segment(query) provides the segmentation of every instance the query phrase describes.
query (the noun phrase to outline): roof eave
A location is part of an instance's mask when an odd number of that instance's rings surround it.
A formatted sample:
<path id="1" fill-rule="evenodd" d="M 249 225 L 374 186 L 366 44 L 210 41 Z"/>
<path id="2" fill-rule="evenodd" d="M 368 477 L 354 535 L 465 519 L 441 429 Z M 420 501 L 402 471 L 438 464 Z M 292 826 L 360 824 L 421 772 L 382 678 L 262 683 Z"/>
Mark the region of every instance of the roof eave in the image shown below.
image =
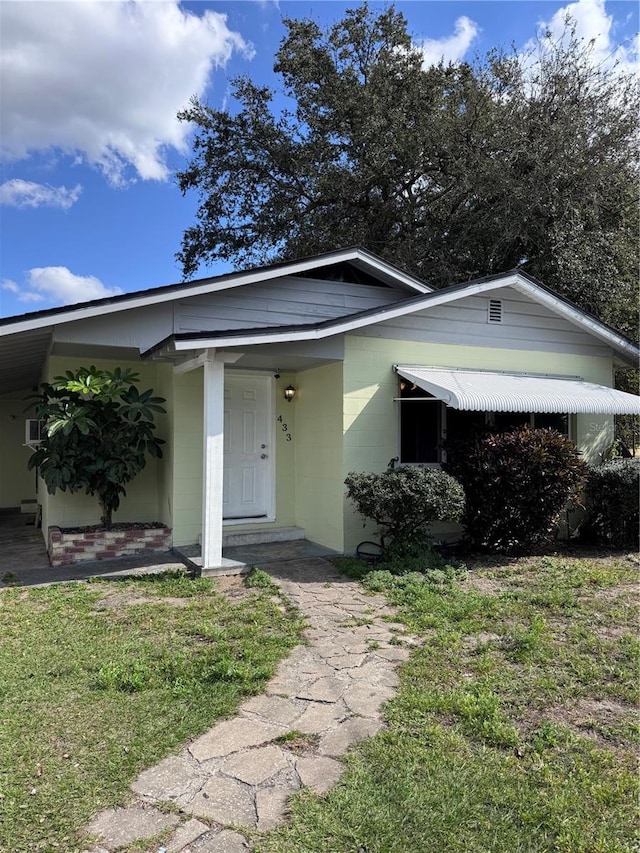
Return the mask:
<path id="1" fill-rule="evenodd" d="M 260 281 L 278 278 L 332 265 L 341 262 L 356 262 L 367 269 L 379 271 L 388 282 L 393 282 L 420 294 L 432 293 L 432 288 L 419 279 L 404 272 L 361 248 L 348 248 L 316 256 L 238 272 L 233 272 L 181 284 L 168 285 L 158 288 L 94 300 L 68 307 L 55 308 L 39 312 L 0 319 L 0 336 L 89 318 L 100 315 L 153 305 L 233 288 Z"/>

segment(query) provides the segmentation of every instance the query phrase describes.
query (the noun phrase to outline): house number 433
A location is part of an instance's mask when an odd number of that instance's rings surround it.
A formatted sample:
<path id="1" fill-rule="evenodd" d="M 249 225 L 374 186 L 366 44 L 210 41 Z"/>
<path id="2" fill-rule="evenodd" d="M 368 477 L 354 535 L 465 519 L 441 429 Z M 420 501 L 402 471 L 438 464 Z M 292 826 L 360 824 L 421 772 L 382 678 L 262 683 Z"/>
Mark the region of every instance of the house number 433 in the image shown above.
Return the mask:
<path id="1" fill-rule="evenodd" d="M 282 415 L 277 416 L 277 420 L 280 425 L 281 430 L 285 435 L 285 440 L 288 442 L 292 441 L 292 434 L 288 430 L 288 425 L 283 419 Z"/>

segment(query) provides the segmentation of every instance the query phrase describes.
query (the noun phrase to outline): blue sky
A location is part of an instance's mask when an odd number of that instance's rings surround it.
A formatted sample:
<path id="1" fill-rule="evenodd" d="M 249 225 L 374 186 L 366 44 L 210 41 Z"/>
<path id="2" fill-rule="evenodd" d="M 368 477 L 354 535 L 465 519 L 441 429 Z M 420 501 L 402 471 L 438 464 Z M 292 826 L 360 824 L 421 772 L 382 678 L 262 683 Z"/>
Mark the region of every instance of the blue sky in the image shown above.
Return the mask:
<path id="1" fill-rule="evenodd" d="M 180 195 L 174 175 L 186 162 L 189 152 L 189 129 L 175 121 L 176 113 L 194 93 L 218 108 L 229 103 L 229 79 L 246 73 L 256 82 L 277 85 L 272 59 L 284 34 L 282 17 L 311 17 L 323 25 L 333 23 L 358 2 L 242 0 L 231 2 L 120 2 L 3 0 L 0 4 L 0 82 L 2 86 L 0 201 L 0 317 L 181 281 L 181 272 L 175 260 L 183 231 L 193 220 L 197 199 Z M 495 46 L 523 48 L 542 26 L 559 30 L 564 11 L 571 12 L 583 37 L 596 39 L 596 55 L 602 59 L 614 55 L 624 67 L 638 69 L 638 4 L 632 0 L 580 0 L 565 4 L 551 0 L 478 0 L 471 2 L 418 0 L 395 3 L 408 20 L 410 33 L 428 61 L 468 59 Z M 202 276 L 222 273 L 231 268 L 222 264 L 200 270 Z"/>

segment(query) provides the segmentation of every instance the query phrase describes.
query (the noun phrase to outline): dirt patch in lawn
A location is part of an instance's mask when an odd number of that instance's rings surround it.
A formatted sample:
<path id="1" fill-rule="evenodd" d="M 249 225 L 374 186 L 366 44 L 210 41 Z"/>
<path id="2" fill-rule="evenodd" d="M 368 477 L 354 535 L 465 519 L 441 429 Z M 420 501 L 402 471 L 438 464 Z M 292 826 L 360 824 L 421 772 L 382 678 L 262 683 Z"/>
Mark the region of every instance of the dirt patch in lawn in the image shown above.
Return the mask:
<path id="1" fill-rule="evenodd" d="M 219 591 L 227 598 L 233 601 L 245 599 L 251 596 L 252 592 L 251 588 L 248 588 L 244 583 L 246 576 L 240 575 L 224 576 L 216 579 L 216 585 Z"/>
<path id="2" fill-rule="evenodd" d="M 118 610 L 124 607 L 145 604 L 165 604 L 177 607 L 185 607 L 190 602 L 191 598 L 179 597 L 149 597 L 127 592 L 117 592 L 103 597 L 95 603 L 95 609 L 105 609 Z"/>
<path id="3" fill-rule="evenodd" d="M 640 597 L 640 585 L 636 582 L 627 583 L 623 582 L 612 586 L 591 590 L 579 596 L 581 598 L 589 598 L 604 602 L 612 602 L 624 598 L 630 602 L 637 602 Z"/>
<path id="4" fill-rule="evenodd" d="M 472 589 L 482 594 L 491 595 L 496 595 L 505 590 L 505 585 L 495 578 L 490 578 L 482 575 L 470 573 L 461 584 L 463 589 Z"/>
<path id="5" fill-rule="evenodd" d="M 549 707 L 529 715 L 524 723 L 524 728 L 529 731 L 536 728 L 544 721 L 563 725 L 584 736 L 610 746 L 615 746 L 617 739 L 614 733 L 626 724 L 633 723 L 638 714 L 637 708 L 611 700 L 602 700 L 586 697 L 576 701 Z"/>
<path id="6" fill-rule="evenodd" d="M 593 629 L 593 633 L 600 639 L 610 641 L 618 640 L 627 635 L 637 636 L 638 632 L 638 625 L 617 626 L 613 625 L 609 626 L 601 626 Z"/>

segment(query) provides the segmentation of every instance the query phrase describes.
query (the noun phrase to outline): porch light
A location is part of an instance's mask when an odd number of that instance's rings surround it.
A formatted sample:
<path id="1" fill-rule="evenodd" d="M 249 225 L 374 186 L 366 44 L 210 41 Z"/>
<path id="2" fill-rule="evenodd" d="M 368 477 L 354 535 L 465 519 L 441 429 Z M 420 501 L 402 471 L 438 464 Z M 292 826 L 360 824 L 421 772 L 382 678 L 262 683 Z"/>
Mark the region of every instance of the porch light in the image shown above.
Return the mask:
<path id="1" fill-rule="evenodd" d="M 296 393 L 296 389 L 292 385 L 288 385 L 284 390 L 284 398 L 287 402 L 291 402 L 294 398 Z"/>

